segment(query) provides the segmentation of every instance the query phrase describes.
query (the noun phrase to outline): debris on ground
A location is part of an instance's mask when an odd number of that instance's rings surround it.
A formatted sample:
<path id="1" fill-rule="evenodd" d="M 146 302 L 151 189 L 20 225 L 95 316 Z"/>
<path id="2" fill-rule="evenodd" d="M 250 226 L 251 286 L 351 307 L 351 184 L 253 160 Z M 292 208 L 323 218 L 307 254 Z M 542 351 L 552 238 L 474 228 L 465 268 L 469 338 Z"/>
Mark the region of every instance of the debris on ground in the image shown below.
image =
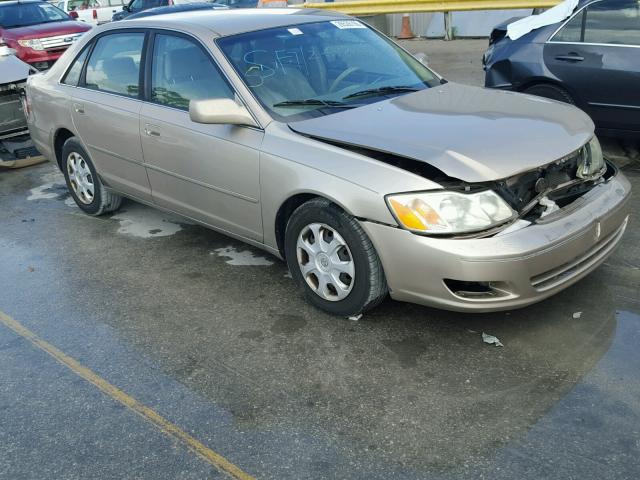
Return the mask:
<path id="1" fill-rule="evenodd" d="M 573 318 L 576 319 L 582 318 L 581 317 L 581 316 L 583 312 L 579 311 L 578 312 L 574 312 L 573 314 Z"/>
<path id="2" fill-rule="evenodd" d="M 483 332 L 482 335 L 483 342 L 489 344 L 495 345 L 497 347 L 502 347 L 504 346 L 498 338 L 492 335 L 489 335 Z"/>
<path id="3" fill-rule="evenodd" d="M 36 269 L 32 266 L 28 266 L 27 270 L 29 271 L 27 272 L 34 272 L 35 270 Z"/>
<path id="4" fill-rule="evenodd" d="M 360 314 L 349 316 L 348 319 L 352 321 L 358 321 L 362 318 L 363 314 L 361 312 Z"/>

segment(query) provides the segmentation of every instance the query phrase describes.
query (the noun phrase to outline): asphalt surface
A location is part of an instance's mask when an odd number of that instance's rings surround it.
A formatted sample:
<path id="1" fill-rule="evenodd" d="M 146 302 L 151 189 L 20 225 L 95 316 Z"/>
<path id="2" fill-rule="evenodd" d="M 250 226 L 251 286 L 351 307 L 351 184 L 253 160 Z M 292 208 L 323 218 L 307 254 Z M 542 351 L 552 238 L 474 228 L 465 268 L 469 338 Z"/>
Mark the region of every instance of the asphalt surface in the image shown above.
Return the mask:
<path id="1" fill-rule="evenodd" d="M 0 171 L 0 311 L 148 408 L 247 473 L 261 479 L 571 479 L 637 479 L 640 475 L 640 244 L 640 230 L 635 213 L 619 248 L 600 269 L 558 296 L 526 309 L 496 314 L 464 315 L 390 301 L 357 321 L 329 317 L 310 307 L 295 290 L 282 262 L 224 236 L 128 201 L 116 215 L 97 218 L 85 216 L 73 205 L 54 166 L 48 163 L 20 170 Z M 42 346 L 9 328 L 0 321 L 0 479 L 185 479 L 226 478 L 211 463 L 162 429 L 42 350 Z M 477 41 L 413 45 L 428 49 L 433 66 L 451 78 L 472 83 L 478 78 Z M 630 211 L 640 208 L 640 168 L 633 149 L 612 141 L 607 148 L 635 187 Z M 493 347 L 482 342 L 482 331 L 497 336 L 505 347 Z"/>

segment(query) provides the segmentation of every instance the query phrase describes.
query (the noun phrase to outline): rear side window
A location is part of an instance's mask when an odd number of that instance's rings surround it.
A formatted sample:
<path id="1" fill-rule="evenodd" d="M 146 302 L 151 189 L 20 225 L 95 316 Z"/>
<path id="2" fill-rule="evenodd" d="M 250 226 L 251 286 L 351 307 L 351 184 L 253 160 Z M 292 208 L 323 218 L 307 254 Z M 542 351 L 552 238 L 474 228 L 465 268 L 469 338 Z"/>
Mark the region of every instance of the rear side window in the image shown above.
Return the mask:
<path id="1" fill-rule="evenodd" d="M 155 38 L 152 61 L 151 100 L 156 103 L 187 110 L 190 100 L 195 100 L 219 98 L 234 98 L 233 92 L 212 60 L 199 46 L 192 41 L 182 37 L 170 35 L 157 34 Z"/>
<path id="2" fill-rule="evenodd" d="M 561 42 L 622 45 L 640 45 L 640 0 L 613 0 L 593 3 L 576 15 L 553 37 L 553 41 Z"/>
<path id="3" fill-rule="evenodd" d="M 98 39 L 89 59 L 86 70 L 85 87 L 106 92 L 119 94 L 131 97 L 137 97 L 139 93 L 139 82 L 140 64 L 145 33 L 127 32 L 106 35 Z"/>
<path id="4" fill-rule="evenodd" d="M 62 81 L 63 84 L 74 86 L 77 86 L 79 81 L 82 69 L 89 50 L 86 46 L 81 53 L 77 56 L 72 65 L 65 76 Z"/>
<path id="5" fill-rule="evenodd" d="M 587 7 L 584 38 L 584 42 L 591 43 L 635 45 L 640 45 L 640 3 L 636 0 L 622 0 L 624 1 L 604 2 L 599 2 Z"/>

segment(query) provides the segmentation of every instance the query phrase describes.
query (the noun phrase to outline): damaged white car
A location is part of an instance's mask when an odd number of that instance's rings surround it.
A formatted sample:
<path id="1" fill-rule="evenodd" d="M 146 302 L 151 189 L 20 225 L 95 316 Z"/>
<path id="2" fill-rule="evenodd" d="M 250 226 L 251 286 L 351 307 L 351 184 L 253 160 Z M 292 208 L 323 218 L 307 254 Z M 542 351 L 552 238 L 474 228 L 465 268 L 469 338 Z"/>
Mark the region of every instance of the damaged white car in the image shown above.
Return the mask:
<path id="1" fill-rule="evenodd" d="M 21 95 L 29 75 L 37 72 L 34 68 L 18 59 L 8 47 L 0 44 L 0 167 L 13 167 L 17 165 L 25 165 L 40 156 L 30 139 L 22 103 Z"/>

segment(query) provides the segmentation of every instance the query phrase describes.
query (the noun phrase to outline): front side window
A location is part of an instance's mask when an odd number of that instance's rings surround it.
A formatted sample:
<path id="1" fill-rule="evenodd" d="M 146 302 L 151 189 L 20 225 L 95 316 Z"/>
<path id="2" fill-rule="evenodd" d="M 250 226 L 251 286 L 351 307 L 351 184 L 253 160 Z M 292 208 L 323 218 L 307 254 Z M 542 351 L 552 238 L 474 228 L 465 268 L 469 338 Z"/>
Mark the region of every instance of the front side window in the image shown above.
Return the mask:
<path id="1" fill-rule="evenodd" d="M 598 2 L 587 7 L 584 37 L 584 42 L 589 43 L 614 44 L 625 45 L 640 45 L 640 3 L 636 0 L 624 0 L 622 1 Z"/>
<path id="2" fill-rule="evenodd" d="M 65 85 L 77 86 L 79 81 L 82 69 L 89 50 L 86 46 L 81 53 L 76 58 L 62 81 Z"/>
<path id="3" fill-rule="evenodd" d="M 219 98 L 234 98 L 233 92 L 214 63 L 197 44 L 185 38 L 171 35 L 157 34 L 155 37 L 152 62 L 151 98 L 153 102 L 181 109 L 188 110 L 190 100 L 195 100 Z"/>
<path id="4" fill-rule="evenodd" d="M 86 87 L 110 93 L 115 93 L 132 97 L 137 97 L 139 92 L 139 81 L 140 63 L 144 38 L 144 33 L 120 33 L 106 35 L 98 39 L 87 65 L 85 83 Z"/>
<path id="5" fill-rule="evenodd" d="M 40 24 L 67 21 L 72 20 L 67 14 L 52 4 L 44 3 L 17 3 L 6 5 L 0 4 L 0 27 L 7 29 L 23 27 Z"/>
<path id="6" fill-rule="evenodd" d="M 428 88 L 439 83 L 439 79 L 424 65 L 393 43 L 356 20 L 339 20 L 313 23 L 263 30 L 221 38 L 217 42 L 242 79 L 255 96 L 273 117 L 282 121 L 291 121 L 323 115 L 379 100 L 383 97 Z"/>

